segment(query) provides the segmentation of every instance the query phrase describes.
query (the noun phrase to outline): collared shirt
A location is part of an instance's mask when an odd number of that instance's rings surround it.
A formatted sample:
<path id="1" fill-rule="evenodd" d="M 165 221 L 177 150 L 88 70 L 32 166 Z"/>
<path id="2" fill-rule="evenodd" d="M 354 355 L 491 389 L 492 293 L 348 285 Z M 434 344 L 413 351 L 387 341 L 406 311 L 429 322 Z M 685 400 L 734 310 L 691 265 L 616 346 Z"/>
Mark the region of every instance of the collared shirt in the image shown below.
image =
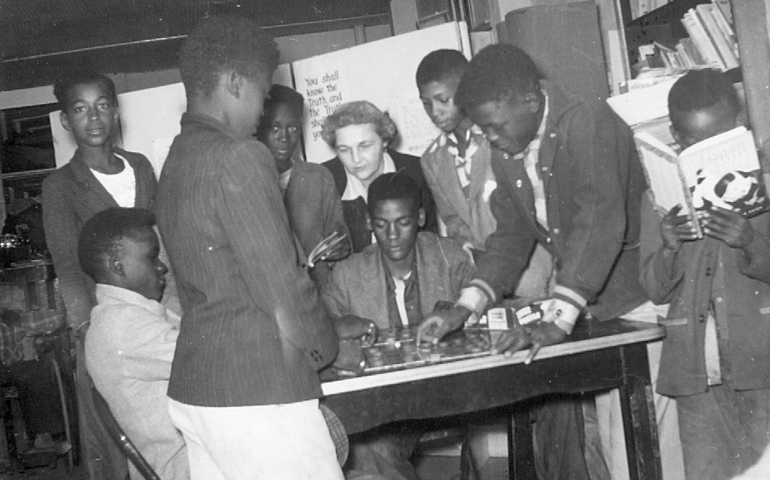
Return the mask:
<path id="1" fill-rule="evenodd" d="M 350 201 L 355 200 L 360 197 L 365 201 L 367 201 L 368 195 L 367 189 L 359 179 L 345 170 L 345 172 L 347 179 L 347 184 L 342 196 L 342 201 Z M 386 150 L 383 153 L 383 174 L 388 173 L 395 173 L 396 171 L 395 165 L 393 160 Z"/>
<path id="2" fill-rule="evenodd" d="M 477 136 L 483 135 L 483 133 L 477 125 L 472 125 L 466 132 L 464 141 L 467 145 L 464 155 L 460 155 L 459 146 L 459 142 L 454 132 L 446 133 L 442 133 L 434 149 L 443 147 L 446 145 L 448 153 L 454 157 L 457 176 L 466 198 L 468 198 L 472 166 L 472 161 L 473 155 L 478 151 L 479 146 L 476 140 Z"/>
<path id="3" fill-rule="evenodd" d="M 279 174 L 279 185 L 281 192 L 285 194 L 286 191 L 291 178 L 292 170 L 293 172 L 293 167 Z"/>
<path id="4" fill-rule="evenodd" d="M 422 312 L 420 298 L 419 283 L 417 274 L 416 255 L 415 256 L 415 261 L 410 272 L 402 278 L 395 277 L 388 270 L 387 265 L 383 258 L 383 264 L 386 270 L 387 300 L 389 323 L 392 327 L 411 325 L 418 325 L 422 319 Z M 383 255 L 381 251 L 379 255 Z"/>
<path id="5" fill-rule="evenodd" d="M 548 96 L 546 92 L 542 90 L 545 106 L 543 116 L 535 138 L 531 141 L 526 150 L 512 157 L 517 160 L 523 160 L 526 171 L 532 185 L 534 193 L 536 217 L 538 222 L 544 228 L 548 231 L 548 226 L 545 194 L 543 181 L 538 172 L 538 159 L 541 142 L 545 133 L 546 125 L 546 120 L 549 112 L 548 101 Z"/>

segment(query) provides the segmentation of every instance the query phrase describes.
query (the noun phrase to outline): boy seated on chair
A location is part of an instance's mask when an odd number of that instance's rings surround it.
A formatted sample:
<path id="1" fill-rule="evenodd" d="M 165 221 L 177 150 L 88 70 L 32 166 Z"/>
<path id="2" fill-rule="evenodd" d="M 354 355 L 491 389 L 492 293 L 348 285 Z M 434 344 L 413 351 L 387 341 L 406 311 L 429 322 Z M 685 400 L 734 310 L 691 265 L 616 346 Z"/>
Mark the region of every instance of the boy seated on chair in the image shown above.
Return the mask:
<path id="1" fill-rule="evenodd" d="M 159 240 L 153 228 L 156 219 L 150 211 L 136 208 L 110 208 L 94 215 L 83 227 L 79 238 L 78 253 L 83 270 L 96 281 L 96 304 L 91 313 L 91 325 L 88 331 L 85 344 L 86 366 L 95 386 L 105 399 L 118 423 L 160 477 L 164 479 L 190 479 L 187 451 L 182 435 L 172 424 L 169 416 L 166 393 L 179 330 L 180 317 L 160 304 L 164 289 L 167 267 L 159 258 Z M 133 465 L 129 465 L 131 479 L 142 479 Z"/>
<path id="2" fill-rule="evenodd" d="M 423 318 L 432 312 L 437 303 L 453 301 L 472 277 L 474 268 L 469 257 L 456 241 L 418 230 L 425 222 L 425 213 L 420 204 L 420 191 L 413 180 L 402 173 L 381 174 L 368 188 L 367 223 L 377 242 L 337 264 L 322 289 L 322 298 L 332 318 L 359 317 L 373 321 L 379 329 L 418 325 Z M 379 429 L 351 439 L 349 460 L 345 470 L 346 478 L 373 478 L 376 474 L 391 479 L 417 479 L 414 467 L 409 461 L 422 431 L 417 425 L 406 423 Z"/>

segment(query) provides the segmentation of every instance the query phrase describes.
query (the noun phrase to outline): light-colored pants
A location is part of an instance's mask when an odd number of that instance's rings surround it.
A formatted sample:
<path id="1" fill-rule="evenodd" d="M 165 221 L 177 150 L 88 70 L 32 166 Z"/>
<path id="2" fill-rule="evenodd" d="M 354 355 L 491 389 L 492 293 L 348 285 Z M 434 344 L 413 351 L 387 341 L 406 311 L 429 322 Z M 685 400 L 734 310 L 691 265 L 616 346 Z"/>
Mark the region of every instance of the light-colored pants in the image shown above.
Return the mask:
<path id="1" fill-rule="evenodd" d="M 192 480 L 344 480 L 327 426 L 316 400 L 276 405 L 233 407 L 204 407 L 188 405 L 169 399 L 169 410 L 172 421 L 183 434 L 186 441 Z"/>
<path id="2" fill-rule="evenodd" d="M 619 394 L 619 390 L 615 389 L 610 392 L 596 395 L 596 406 L 601 447 L 611 475 L 612 480 L 628 480 L 629 473 Z M 673 398 L 653 393 L 659 440 L 663 475 L 663 480 L 680 480 L 685 478 L 683 457 L 676 403 Z M 622 317 L 629 320 L 650 323 L 657 323 L 658 316 L 666 316 L 668 305 L 658 306 L 648 302 Z M 647 344 L 648 358 L 653 392 L 656 388 L 662 348 L 662 340 Z"/>

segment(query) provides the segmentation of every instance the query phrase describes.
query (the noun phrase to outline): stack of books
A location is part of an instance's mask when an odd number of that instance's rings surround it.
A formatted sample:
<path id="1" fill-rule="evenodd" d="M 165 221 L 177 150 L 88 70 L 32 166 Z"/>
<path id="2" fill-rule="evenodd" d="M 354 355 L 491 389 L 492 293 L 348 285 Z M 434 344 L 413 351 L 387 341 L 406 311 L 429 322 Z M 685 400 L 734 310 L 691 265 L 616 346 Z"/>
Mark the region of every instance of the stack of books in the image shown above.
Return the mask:
<path id="1" fill-rule="evenodd" d="M 710 4 L 703 4 L 691 9 L 684 15 L 682 22 L 695 46 L 706 64 L 724 71 L 739 67 L 740 62 L 736 34 L 719 7 L 714 2 Z"/>
<path id="2" fill-rule="evenodd" d="M 662 68 L 672 70 L 705 67 L 713 68 L 725 71 L 739 67 L 740 61 L 736 35 L 724 12 L 715 0 L 711 3 L 698 5 L 687 12 L 681 20 L 690 37 L 679 40 L 661 40 L 640 47 L 640 58 L 645 59 L 647 68 Z"/>

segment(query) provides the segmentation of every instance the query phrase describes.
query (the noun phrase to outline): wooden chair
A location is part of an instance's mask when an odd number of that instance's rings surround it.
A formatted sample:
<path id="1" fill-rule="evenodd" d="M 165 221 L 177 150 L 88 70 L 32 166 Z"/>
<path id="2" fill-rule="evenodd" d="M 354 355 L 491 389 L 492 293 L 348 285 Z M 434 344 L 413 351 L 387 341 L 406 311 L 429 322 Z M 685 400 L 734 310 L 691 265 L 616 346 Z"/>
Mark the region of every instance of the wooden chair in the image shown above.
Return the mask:
<path id="1" fill-rule="evenodd" d="M 160 478 L 147 461 L 127 436 L 113 415 L 108 405 L 105 400 L 95 387 L 92 387 L 92 395 L 96 410 L 99 417 L 102 421 L 109 434 L 132 463 L 143 476 L 147 480 L 160 480 Z"/>

